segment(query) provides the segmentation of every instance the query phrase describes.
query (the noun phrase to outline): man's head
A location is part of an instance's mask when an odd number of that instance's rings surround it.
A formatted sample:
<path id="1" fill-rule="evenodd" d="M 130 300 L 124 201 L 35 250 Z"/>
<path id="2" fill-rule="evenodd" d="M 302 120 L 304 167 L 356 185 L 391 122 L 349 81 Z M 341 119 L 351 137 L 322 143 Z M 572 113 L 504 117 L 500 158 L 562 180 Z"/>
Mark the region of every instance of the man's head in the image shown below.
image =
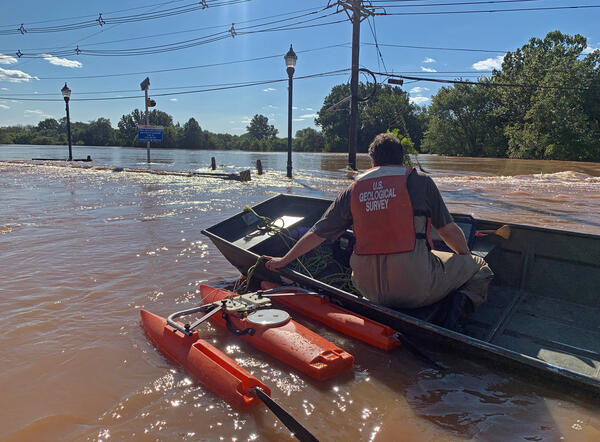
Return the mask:
<path id="1" fill-rule="evenodd" d="M 397 165 L 402 165 L 404 160 L 404 152 L 403 147 L 399 139 L 391 133 L 382 133 L 375 136 L 375 137 L 369 146 L 368 153 L 372 160 L 374 166 Z"/>

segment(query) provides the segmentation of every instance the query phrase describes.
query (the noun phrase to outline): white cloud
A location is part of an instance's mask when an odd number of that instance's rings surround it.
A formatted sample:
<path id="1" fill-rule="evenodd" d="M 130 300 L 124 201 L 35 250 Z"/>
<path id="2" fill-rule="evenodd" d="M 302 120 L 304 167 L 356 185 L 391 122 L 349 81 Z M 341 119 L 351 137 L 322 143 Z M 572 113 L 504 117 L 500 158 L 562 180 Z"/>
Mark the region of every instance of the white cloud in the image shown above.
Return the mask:
<path id="1" fill-rule="evenodd" d="M 5 64 L 5 65 L 17 63 L 18 60 L 14 57 L 6 55 L 0 53 L 0 64 Z"/>
<path id="2" fill-rule="evenodd" d="M 0 109 L 10 109 L 10 107 L 6 105 L 2 104 L 0 104 Z"/>
<path id="3" fill-rule="evenodd" d="M 437 72 L 437 70 L 432 68 L 429 68 L 421 66 L 421 71 L 426 72 Z"/>
<path id="4" fill-rule="evenodd" d="M 428 57 L 426 57 L 423 61 L 423 63 L 432 63 L 436 62 L 436 60 L 432 58 Z"/>
<path id="5" fill-rule="evenodd" d="M 303 109 L 306 111 L 314 111 L 314 109 L 309 107 Z"/>
<path id="6" fill-rule="evenodd" d="M 599 50 L 600 48 L 596 48 L 588 45 L 582 52 L 582 54 L 587 55 L 591 53 L 596 50 Z"/>
<path id="7" fill-rule="evenodd" d="M 24 82 L 28 82 L 34 79 L 38 81 L 38 78 L 30 75 L 22 71 L 18 70 L 11 70 L 0 68 L 0 81 L 6 81 L 14 83 Z"/>
<path id="8" fill-rule="evenodd" d="M 477 62 L 472 65 L 473 68 L 477 70 L 486 70 L 501 69 L 502 63 L 505 55 L 501 55 L 494 58 L 490 58 L 483 60 Z"/>
<path id="9" fill-rule="evenodd" d="M 267 107 L 271 109 L 278 109 L 278 106 L 276 106 L 271 104 L 270 103 Z"/>
<path id="10" fill-rule="evenodd" d="M 172 102 L 176 102 L 179 100 L 176 98 L 172 98 L 168 100 Z"/>
<path id="11" fill-rule="evenodd" d="M 305 119 L 310 118 L 315 118 L 317 115 L 313 113 L 314 114 L 305 114 L 300 116 L 299 118 Z"/>
<path id="12" fill-rule="evenodd" d="M 414 104 L 421 105 L 429 101 L 430 99 L 431 98 L 421 96 L 417 96 L 415 97 L 411 97 L 410 96 L 409 101 Z"/>
<path id="13" fill-rule="evenodd" d="M 249 124 L 251 122 L 251 118 L 249 117 L 243 117 L 243 118 L 240 122 L 240 123 L 245 124 Z"/>
<path id="14" fill-rule="evenodd" d="M 50 54 L 42 54 L 42 57 L 51 64 L 71 68 L 80 68 L 83 66 L 81 62 L 73 60 L 68 60 L 70 59 L 56 57 Z"/>
<path id="15" fill-rule="evenodd" d="M 413 93 L 417 94 L 426 91 L 430 90 L 429 89 L 425 87 L 421 87 L 417 86 L 418 87 L 414 87 L 408 92 Z"/>
<path id="16" fill-rule="evenodd" d="M 3 87 L 1 88 L 0 89 L 0 90 L 4 91 L 8 91 L 10 89 Z"/>
<path id="17" fill-rule="evenodd" d="M 293 118 L 292 120 L 296 122 L 300 122 L 305 120 L 302 118 Z"/>
<path id="18" fill-rule="evenodd" d="M 269 92 L 276 91 L 276 89 L 274 88 L 269 87 L 267 88 L 262 90 L 265 92 Z"/>
<path id="19" fill-rule="evenodd" d="M 294 110 L 297 110 L 299 108 L 295 106 L 292 106 L 293 111 Z"/>
<path id="20" fill-rule="evenodd" d="M 24 110 L 25 114 L 34 115 L 42 115 L 43 113 L 43 111 L 38 109 L 35 109 L 31 110 Z"/>

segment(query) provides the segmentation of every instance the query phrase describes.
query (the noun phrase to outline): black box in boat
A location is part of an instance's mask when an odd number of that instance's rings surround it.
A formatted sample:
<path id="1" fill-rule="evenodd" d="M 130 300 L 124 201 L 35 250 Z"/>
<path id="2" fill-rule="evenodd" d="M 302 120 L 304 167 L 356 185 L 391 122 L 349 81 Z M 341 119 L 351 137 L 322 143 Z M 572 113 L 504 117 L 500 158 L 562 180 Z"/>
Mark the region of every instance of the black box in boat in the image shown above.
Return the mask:
<path id="1" fill-rule="evenodd" d="M 282 274 L 303 286 L 323 292 L 348 309 L 385 324 L 405 334 L 425 342 L 433 349 L 453 350 L 474 357 L 487 359 L 527 374 L 570 386 L 596 395 L 600 394 L 600 254 L 600 236 L 521 225 L 510 224 L 511 236 L 505 240 L 493 235 L 480 236 L 474 233 L 485 231 L 492 232 L 502 227 L 501 223 L 473 218 L 467 215 L 454 215 L 455 220 L 465 233 L 472 251 L 484 257 L 495 272 L 495 278 L 490 288 L 488 299 L 470 318 L 463 334 L 438 326 L 447 306 L 444 300 L 430 308 L 400 311 L 384 307 L 295 270 L 285 269 Z M 203 231 L 227 259 L 245 275 L 261 255 L 281 256 L 291 245 L 284 238 L 260 227 L 262 217 L 267 217 L 288 231 L 299 235 L 318 220 L 332 201 L 322 199 L 288 195 L 278 195 Z M 343 261 L 351 254 L 353 234 L 349 231 L 329 246 L 333 255 Z M 271 272 L 262 265 L 257 265 L 252 278 L 279 282 L 281 274 Z M 437 240 L 434 232 L 435 248 L 444 248 L 443 242 Z"/>

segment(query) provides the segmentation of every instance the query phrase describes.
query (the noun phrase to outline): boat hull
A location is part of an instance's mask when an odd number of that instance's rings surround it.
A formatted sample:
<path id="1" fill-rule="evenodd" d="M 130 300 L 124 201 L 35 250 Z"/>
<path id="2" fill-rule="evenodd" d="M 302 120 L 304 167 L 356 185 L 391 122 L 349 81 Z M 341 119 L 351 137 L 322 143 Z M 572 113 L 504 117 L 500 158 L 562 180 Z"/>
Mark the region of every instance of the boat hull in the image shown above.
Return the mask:
<path id="1" fill-rule="evenodd" d="M 600 310 L 600 236 L 506 223 L 512 232 L 508 240 L 480 232 L 494 232 L 506 224 L 495 221 L 476 219 L 466 215 L 452 215 L 463 230 L 473 253 L 486 258 L 495 274 L 488 299 L 472 317 L 465 332 L 459 333 L 441 327 L 429 317 L 420 316 L 412 311 L 397 311 L 371 302 L 294 270 L 286 269 L 279 273 L 272 272 L 259 264 L 254 270 L 253 279 L 282 283 L 281 276 L 326 295 L 336 304 L 399 331 L 435 351 L 449 351 L 476 359 L 492 361 L 494 367 L 503 367 L 532 378 L 550 380 L 555 385 L 600 396 L 600 331 L 597 326 Z M 256 227 L 256 222 L 245 211 L 203 231 L 227 259 L 245 275 L 261 255 L 280 256 L 287 250 L 284 242 Z M 329 200 L 288 195 L 279 195 L 252 207 L 257 214 L 274 219 L 291 220 L 287 229 L 308 228 L 317 221 L 330 204 Z M 443 245 L 433 231 L 436 250 Z"/>

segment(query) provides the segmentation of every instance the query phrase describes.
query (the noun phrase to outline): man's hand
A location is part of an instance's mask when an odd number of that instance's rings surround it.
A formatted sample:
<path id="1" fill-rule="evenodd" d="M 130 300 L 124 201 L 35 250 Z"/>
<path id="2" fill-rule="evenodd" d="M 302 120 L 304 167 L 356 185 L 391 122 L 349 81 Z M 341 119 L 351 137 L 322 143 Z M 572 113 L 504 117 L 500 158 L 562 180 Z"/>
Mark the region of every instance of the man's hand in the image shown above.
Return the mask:
<path id="1" fill-rule="evenodd" d="M 269 270 L 273 271 L 277 271 L 280 269 L 285 267 L 289 262 L 283 257 L 277 257 L 263 256 L 262 258 L 266 260 L 265 267 Z"/>

